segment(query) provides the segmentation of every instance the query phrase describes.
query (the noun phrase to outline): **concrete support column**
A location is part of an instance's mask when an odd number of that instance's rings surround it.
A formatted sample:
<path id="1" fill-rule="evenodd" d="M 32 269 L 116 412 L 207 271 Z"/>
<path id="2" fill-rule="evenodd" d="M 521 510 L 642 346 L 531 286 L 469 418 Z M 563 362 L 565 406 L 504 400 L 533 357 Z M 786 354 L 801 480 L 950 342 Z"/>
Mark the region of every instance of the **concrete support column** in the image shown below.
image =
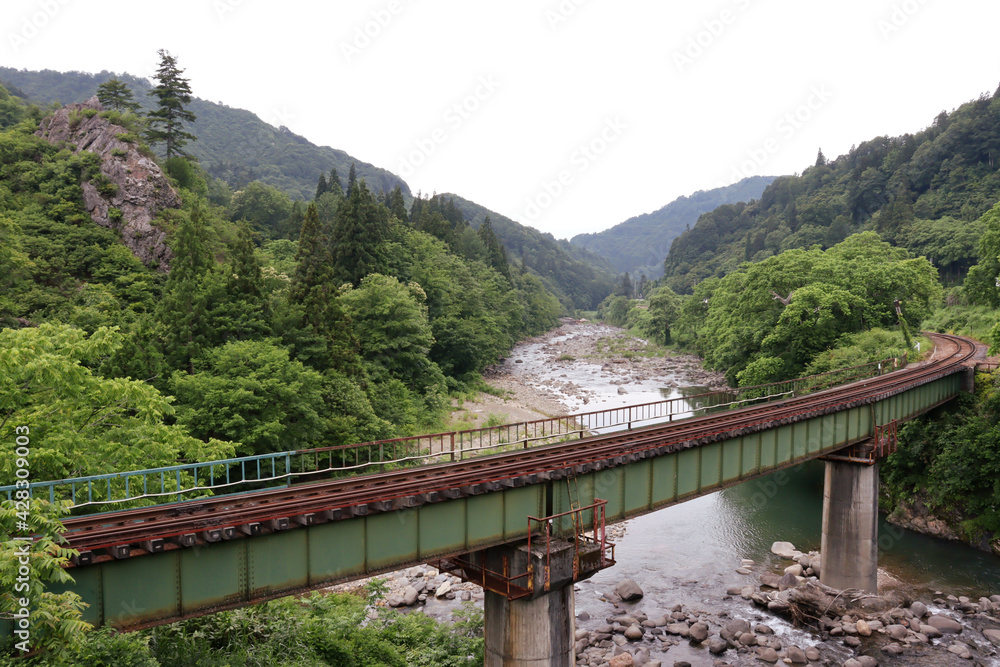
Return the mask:
<path id="1" fill-rule="evenodd" d="M 485 592 L 485 667 L 571 667 L 575 665 L 574 642 L 575 627 L 574 604 L 575 599 L 573 585 L 571 584 L 533 598 L 510 600 L 505 596 L 489 591 Z"/>
<path id="2" fill-rule="evenodd" d="M 821 582 L 829 586 L 840 589 L 855 588 L 877 594 L 878 506 L 878 463 L 872 465 L 826 460 L 822 532 L 822 559 Z"/>

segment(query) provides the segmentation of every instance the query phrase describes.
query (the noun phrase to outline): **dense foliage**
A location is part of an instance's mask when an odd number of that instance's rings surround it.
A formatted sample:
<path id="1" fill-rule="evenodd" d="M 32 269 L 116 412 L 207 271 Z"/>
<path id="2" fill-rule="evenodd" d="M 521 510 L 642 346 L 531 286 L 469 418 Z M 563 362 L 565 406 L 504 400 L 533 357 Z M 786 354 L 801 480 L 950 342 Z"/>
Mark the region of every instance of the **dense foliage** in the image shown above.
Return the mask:
<path id="1" fill-rule="evenodd" d="M 675 239 L 664 265 L 667 284 L 677 292 L 690 293 L 698 282 L 707 277 L 721 277 L 748 261 L 758 262 L 788 249 L 833 246 L 857 231 L 875 230 L 886 240 L 932 259 L 946 278 L 959 278 L 975 261 L 975 229 L 969 226 L 1000 199 L 1000 175 L 996 158 L 1000 153 L 1000 96 L 983 96 L 949 113 L 942 112 L 927 129 L 899 137 L 879 137 L 855 146 L 849 153 L 829 162 L 822 158 L 800 175 L 776 179 L 755 203 L 723 206 L 702 216 L 695 227 Z"/>
<path id="2" fill-rule="evenodd" d="M 614 288 L 615 272 L 608 261 L 596 254 L 565 240 L 556 240 L 553 236 L 519 224 L 503 216 L 457 196 L 448 195 L 474 228 L 479 228 L 487 219 L 491 219 L 491 228 L 505 248 L 510 260 L 524 272 L 537 276 L 549 291 L 556 295 L 566 310 L 593 310 Z"/>
<path id="3" fill-rule="evenodd" d="M 168 275 L 143 265 L 123 244 L 117 232 L 96 225 L 84 208 L 82 184 L 101 179 L 97 154 L 72 152 L 33 135 L 42 113 L 0 90 L 0 111 L 5 111 L 0 141 L 0 439 L 13 443 L 15 427 L 29 425 L 32 432 L 32 476 L 40 481 L 252 454 L 366 441 L 440 428 L 453 396 L 480 385 L 480 372 L 506 355 L 517 340 L 552 328 L 563 308 L 537 277 L 510 264 L 489 223 L 474 231 L 451 200 L 419 198 L 408 212 L 402 188 L 376 195 L 352 168 L 342 189 L 333 170 L 318 198 L 304 206 L 269 185 L 255 184 L 224 198 L 215 180 L 181 156 L 167 162 L 184 205 L 159 213 L 154 224 L 167 232 L 173 255 Z M 303 662 L 257 662 L 250 652 L 228 664 L 464 664 L 477 653 L 476 642 L 418 618 L 382 620 L 359 632 L 356 621 L 333 620 L 323 598 L 303 607 L 288 605 L 311 630 L 297 634 Z M 104 634 L 85 644 L 77 664 L 183 664 L 189 650 L 212 651 L 216 646 L 183 630 L 131 640 Z M 59 652 L 80 629 L 76 604 L 69 598 L 37 595 L 32 602 L 43 615 L 61 604 L 64 614 L 51 616 Z M 13 479 L 14 458 L 0 462 L 3 479 Z M 265 624 L 250 610 L 229 617 Z M 13 525 L 6 513 L 0 529 L 9 536 Z M 129 99 L 115 83 L 104 91 Z M 56 549 L 45 558 L 66 558 Z"/>
<path id="4" fill-rule="evenodd" d="M 237 190 L 256 180 L 276 187 L 298 199 L 313 198 L 318 176 L 334 167 L 342 174 L 347 174 L 351 164 L 355 162 L 358 175 L 377 191 L 389 191 L 398 185 L 409 198 L 408 186 L 397 176 L 355 158 L 340 150 L 315 145 L 284 127 L 282 117 L 263 120 L 253 113 L 194 97 L 187 108 L 198 117 L 188 128 L 199 139 L 187 149 L 213 177 L 221 179 Z M 145 110 L 153 110 L 153 98 L 146 99 L 153 86 L 147 79 L 105 71 L 95 75 L 82 72 L 31 71 L 0 67 L 0 83 L 18 88 L 33 101 L 46 104 L 80 102 L 96 94 L 99 86 L 115 78 L 126 83 Z M 278 128 L 264 120 L 274 121 Z"/>
<path id="5" fill-rule="evenodd" d="M 472 667 L 483 664 L 482 612 L 470 603 L 454 613 L 455 622 L 444 625 L 421 613 L 402 614 L 382 607 L 375 612 L 365 599 L 351 594 L 314 594 L 298 599 L 286 598 L 252 607 L 229 611 L 145 631 L 122 634 L 106 629 L 90 634 L 85 642 L 77 642 L 65 648 L 59 656 L 45 655 L 24 659 L 0 658 L 0 667 L 48 667 L 59 665 L 98 667 L 327 667 Z"/>
<path id="6" fill-rule="evenodd" d="M 653 280 L 663 275 L 663 262 L 674 239 L 697 223 L 698 217 L 722 205 L 759 199 L 766 186 L 776 179 L 769 176 L 753 176 L 728 186 L 683 196 L 654 212 L 637 216 L 601 232 L 573 236 L 571 243 L 595 253 L 607 259 L 617 273 L 629 273 L 634 276 L 645 275 Z"/>

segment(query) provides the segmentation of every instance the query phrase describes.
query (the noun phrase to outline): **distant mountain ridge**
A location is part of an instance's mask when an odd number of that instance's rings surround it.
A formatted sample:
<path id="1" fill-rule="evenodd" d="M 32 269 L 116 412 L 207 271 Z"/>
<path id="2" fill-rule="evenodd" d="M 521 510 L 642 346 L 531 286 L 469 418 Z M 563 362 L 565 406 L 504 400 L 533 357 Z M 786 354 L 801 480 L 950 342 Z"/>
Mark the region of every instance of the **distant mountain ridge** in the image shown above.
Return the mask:
<path id="1" fill-rule="evenodd" d="M 196 98 L 188 105 L 198 118 L 190 127 L 198 139 L 186 148 L 212 176 L 223 179 L 235 189 L 255 180 L 277 187 L 295 198 L 307 200 L 313 197 L 320 174 L 335 168 L 345 184 L 351 164 L 355 164 L 358 178 L 364 178 L 373 191 L 390 191 L 399 184 L 408 200 L 411 195 L 409 187 L 403 179 L 388 171 L 356 158 L 341 150 L 314 144 L 283 126 L 276 128 L 251 112 Z M 148 79 L 106 71 L 96 74 L 78 72 L 34 71 L 0 67 L 0 82 L 34 102 L 43 104 L 56 103 L 65 104 L 82 102 L 94 95 L 99 85 L 112 78 L 118 77 L 132 88 L 137 102 L 147 110 L 152 108 L 152 99 L 146 93 L 152 88 Z"/>
<path id="2" fill-rule="evenodd" d="M 663 263 L 673 241 L 687 229 L 695 225 L 700 216 L 722 205 L 759 199 L 765 188 L 778 177 L 772 176 L 752 176 L 732 185 L 705 191 L 699 191 L 689 196 L 682 196 L 656 211 L 634 217 L 602 232 L 576 235 L 569 242 L 606 258 L 617 273 L 628 273 L 634 276 L 644 274 L 652 280 L 663 275 Z"/>
<path id="3" fill-rule="evenodd" d="M 615 271 L 607 260 L 583 248 L 571 245 L 568 241 L 555 239 L 552 234 L 544 233 L 516 222 L 509 218 L 459 196 L 450 193 L 443 196 L 453 199 L 456 205 L 473 227 L 478 229 L 488 215 L 496 235 L 507 250 L 509 261 L 517 263 L 539 276 L 548 289 L 556 295 L 567 309 L 593 310 L 614 289 L 616 281 Z"/>

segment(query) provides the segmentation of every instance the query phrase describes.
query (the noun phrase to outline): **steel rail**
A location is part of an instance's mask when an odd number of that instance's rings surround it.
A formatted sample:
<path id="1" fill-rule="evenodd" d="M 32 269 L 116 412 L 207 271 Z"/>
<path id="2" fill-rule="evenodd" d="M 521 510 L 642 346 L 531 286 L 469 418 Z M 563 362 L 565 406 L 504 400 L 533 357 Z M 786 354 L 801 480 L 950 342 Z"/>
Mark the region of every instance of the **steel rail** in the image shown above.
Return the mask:
<path id="1" fill-rule="evenodd" d="M 484 485 L 610 459 L 633 456 L 663 447 L 675 451 L 774 423 L 801 418 L 887 397 L 941 376 L 953 374 L 971 358 L 977 349 L 970 342 L 955 336 L 936 334 L 937 338 L 957 344 L 958 351 L 951 357 L 794 399 L 634 430 L 453 463 L 446 463 L 370 475 L 363 478 L 349 478 L 217 498 L 209 498 L 66 520 L 71 547 L 90 551 L 154 539 L 166 539 L 209 529 L 264 522 L 307 513 L 382 502 L 391 510 L 394 501 L 412 496 L 443 495 L 454 490 Z"/>

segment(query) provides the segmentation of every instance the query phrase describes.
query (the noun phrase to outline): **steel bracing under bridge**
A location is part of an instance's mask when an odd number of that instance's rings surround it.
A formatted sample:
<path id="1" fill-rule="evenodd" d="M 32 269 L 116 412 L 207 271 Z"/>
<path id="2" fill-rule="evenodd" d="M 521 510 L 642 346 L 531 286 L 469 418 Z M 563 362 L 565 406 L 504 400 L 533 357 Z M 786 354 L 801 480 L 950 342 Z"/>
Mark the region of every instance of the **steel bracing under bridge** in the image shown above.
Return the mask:
<path id="1" fill-rule="evenodd" d="M 585 538 L 605 548 L 596 512 L 611 523 L 687 500 L 796 464 L 853 447 L 851 457 L 882 447 L 895 431 L 888 425 L 914 417 L 970 389 L 976 346 L 964 338 L 934 334 L 939 349 L 934 360 L 799 397 L 596 436 L 460 460 L 432 463 L 377 473 L 73 518 L 67 521 L 69 542 L 84 556 L 71 567 L 75 590 L 88 604 L 85 621 L 133 629 L 240 606 L 419 563 L 450 558 L 525 539 L 531 530 L 536 545 L 548 536 L 579 536 L 582 526 L 595 526 Z M 879 432 L 874 448 L 863 447 Z"/>

